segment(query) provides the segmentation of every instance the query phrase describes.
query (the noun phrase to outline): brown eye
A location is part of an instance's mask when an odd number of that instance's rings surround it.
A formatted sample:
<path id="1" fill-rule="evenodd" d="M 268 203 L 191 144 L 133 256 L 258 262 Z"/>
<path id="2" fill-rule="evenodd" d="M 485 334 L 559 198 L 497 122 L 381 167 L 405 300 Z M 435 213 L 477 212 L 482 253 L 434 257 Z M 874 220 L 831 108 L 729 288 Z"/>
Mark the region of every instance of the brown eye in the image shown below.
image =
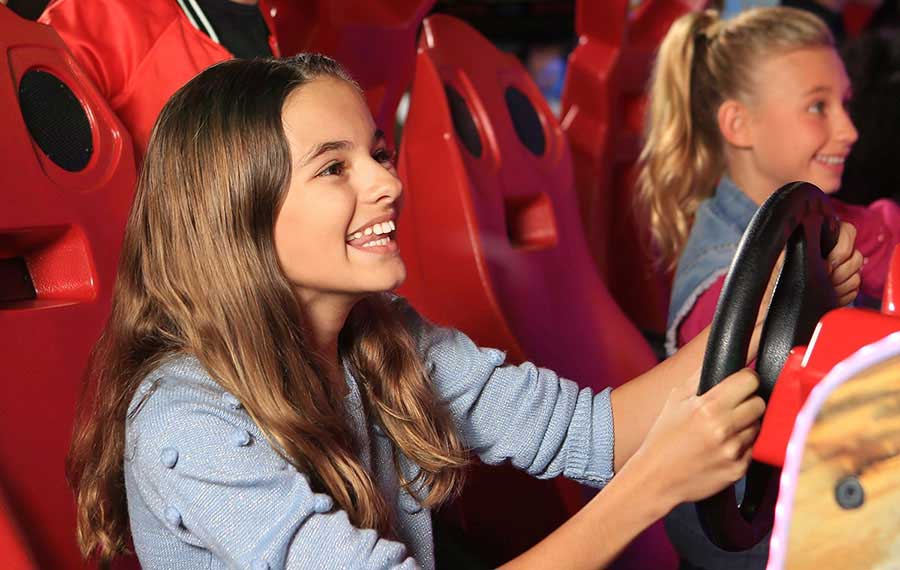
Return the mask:
<path id="1" fill-rule="evenodd" d="M 385 148 L 380 149 L 376 150 L 374 154 L 372 155 L 375 160 L 383 164 L 387 164 L 394 167 L 396 154 L 394 152 L 389 150 Z"/>
<path id="2" fill-rule="evenodd" d="M 343 174 L 345 170 L 345 165 L 343 161 L 339 161 L 330 164 L 317 174 L 317 176 L 339 176 Z"/>

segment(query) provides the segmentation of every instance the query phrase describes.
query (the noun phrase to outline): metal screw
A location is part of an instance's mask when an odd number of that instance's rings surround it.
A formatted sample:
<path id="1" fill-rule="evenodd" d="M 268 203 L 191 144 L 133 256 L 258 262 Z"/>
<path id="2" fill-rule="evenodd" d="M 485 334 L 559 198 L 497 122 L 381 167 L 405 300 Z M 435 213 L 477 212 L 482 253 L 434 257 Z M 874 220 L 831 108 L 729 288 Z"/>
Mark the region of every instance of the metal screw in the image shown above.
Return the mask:
<path id="1" fill-rule="evenodd" d="M 839 481 L 835 489 L 835 497 L 838 504 L 844 509 L 850 510 L 860 507 L 864 501 L 864 490 L 857 477 L 852 475 L 844 478 Z"/>

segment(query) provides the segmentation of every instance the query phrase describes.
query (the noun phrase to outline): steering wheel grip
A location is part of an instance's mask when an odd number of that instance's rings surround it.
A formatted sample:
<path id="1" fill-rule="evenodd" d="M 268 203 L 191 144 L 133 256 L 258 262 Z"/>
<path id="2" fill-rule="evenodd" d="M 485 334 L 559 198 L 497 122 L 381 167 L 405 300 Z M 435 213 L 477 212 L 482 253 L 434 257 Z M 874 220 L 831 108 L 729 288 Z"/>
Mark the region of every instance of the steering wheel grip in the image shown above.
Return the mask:
<path id="1" fill-rule="evenodd" d="M 807 344 L 821 316 L 838 305 L 824 259 L 837 243 L 838 223 L 830 203 L 822 191 L 811 183 L 793 182 L 780 188 L 760 207 L 743 235 L 725 281 L 713 321 L 703 365 L 698 393 L 703 394 L 730 375 L 744 367 L 758 312 L 771 274 L 781 253 L 785 250 L 785 260 L 777 282 L 763 327 L 756 368 L 760 378 L 759 395 L 768 402 L 775 382 L 793 346 Z M 752 462 L 748 470 L 744 496 L 739 505 L 733 485 L 697 504 L 698 515 L 708 538 L 721 548 L 731 551 L 746 550 L 758 543 L 772 528 L 779 470 L 765 464 Z"/>

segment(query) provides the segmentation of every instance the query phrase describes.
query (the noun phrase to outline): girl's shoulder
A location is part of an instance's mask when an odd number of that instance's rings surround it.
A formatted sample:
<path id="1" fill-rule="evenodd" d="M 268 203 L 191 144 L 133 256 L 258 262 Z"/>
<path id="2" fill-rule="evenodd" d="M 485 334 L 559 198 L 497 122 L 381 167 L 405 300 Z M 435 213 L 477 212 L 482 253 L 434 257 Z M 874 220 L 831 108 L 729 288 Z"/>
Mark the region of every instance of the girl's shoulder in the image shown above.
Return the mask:
<path id="1" fill-rule="evenodd" d="M 160 401 L 173 402 L 198 402 L 224 399 L 225 390 L 218 384 L 195 356 L 187 354 L 176 354 L 167 358 L 151 370 L 137 387 L 129 406 L 129 417 L 137 416 L 152 400 L 157 406 Z"/>
<path id="2" fill-rule="evenodd" d="M 204 447 L 213 440 L 236 445 L 252 437 L 257 438 L 263 436 L 237 398 L 222 388 L 213 378 L 196 357 L 188 355 L 175 355 L 152 370 L 139 385 L 132 398 L 126 419 L 126 438 L 136 443 L 138 439 L 145 443 L 153 442 L 176 441 L 183 447 Z"/>

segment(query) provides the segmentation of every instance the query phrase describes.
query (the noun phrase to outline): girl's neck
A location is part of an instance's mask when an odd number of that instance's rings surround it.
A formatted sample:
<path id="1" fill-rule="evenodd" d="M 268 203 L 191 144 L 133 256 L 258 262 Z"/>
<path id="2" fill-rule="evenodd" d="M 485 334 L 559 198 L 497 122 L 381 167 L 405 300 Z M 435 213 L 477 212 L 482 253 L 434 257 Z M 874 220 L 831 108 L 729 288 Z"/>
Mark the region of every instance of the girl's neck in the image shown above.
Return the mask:
<path id="1" fill-rule="evenodd" d="M 726 151 L 726 173 L 740 190 L 758 205 L 762 205 L 769 196 L 777 189 L 763 176 L 759 172 L 754 165 L 749 164 L 750 158 L 749 153 L 743 153 L 738 149 L 735 153 Z"/>
<path id="2" fill-rule="evenodd" d="M 350 312 L 358 300 L 349 298 L 345 296 L 335 296 L 324 294 L 309 297 L 298 292 L 297 296 L 303 310 L 304 322 L 309 335 L 309 339 L 316 353 L 321 357 L 326 368 L 325 372 L 341 395 L 345 387 L 343 368 L 338 352 L 338 338 Z"/>

